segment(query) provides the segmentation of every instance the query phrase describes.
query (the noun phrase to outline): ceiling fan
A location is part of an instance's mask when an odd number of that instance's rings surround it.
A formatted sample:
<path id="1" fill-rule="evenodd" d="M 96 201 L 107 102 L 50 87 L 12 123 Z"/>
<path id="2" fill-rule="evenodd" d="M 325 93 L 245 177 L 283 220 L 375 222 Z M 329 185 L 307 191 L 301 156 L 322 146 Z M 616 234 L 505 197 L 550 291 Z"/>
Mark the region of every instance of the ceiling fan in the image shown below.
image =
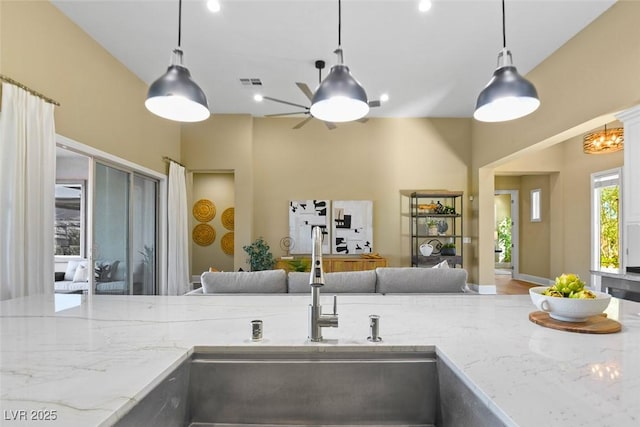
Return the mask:
<path id="1" fill-rule="evenodd" d="M 299 129 L 311 120 L 315 118 L 310 112 L 310 106 L 307 106 L 267 96 L 262 96 L 263 99 L 284 104 L 301 108 L 302 111 L 266 115 L 266 117 L 276 117 L 292 115 L 298 115 L 303 114 L 308 116 L 302 121 L 295 125 L 292 129 Z M 310 102 L 313 98 L 313 93 L 306 83 L 296 82 L 296 86 L 302 91 Z M 325 61 L 321 60 L 317 60 L 315 63 L 315 68 L 318 69 L 319 77 L 319 82 L 322 82 L 322 71 L 325 67 Z M 368 101 L 369 107 L 378 107 L 382 104 L 378 99 L 373 101 Z M 322 121 L 328 129 L 332 130 L 337 127 L 335 123 L 332 122 Z M 364 123 L 369 120 L 367 118 L 357 119 L 358 122 Z"/>

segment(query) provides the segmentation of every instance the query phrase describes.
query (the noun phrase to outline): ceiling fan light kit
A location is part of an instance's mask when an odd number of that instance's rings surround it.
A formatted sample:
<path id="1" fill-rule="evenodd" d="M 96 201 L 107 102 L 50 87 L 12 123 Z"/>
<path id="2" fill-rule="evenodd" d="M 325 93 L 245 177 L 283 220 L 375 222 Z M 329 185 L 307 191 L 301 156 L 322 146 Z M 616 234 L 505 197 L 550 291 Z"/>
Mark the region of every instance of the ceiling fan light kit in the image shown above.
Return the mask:
<path id="1" fill-rule="evenodd" d="M 181 20 L 182 0 L 179 0 L 178 48 L 174 49 L 170 66 L 168 67 L 167 72 L 151 84 L 149 88 L 145 105 L 150 112 L 166 119 L 182 122 L 195 122 L 206 120 L 210 115 L 207 98 L 204 92 L 191 78 L 190 72 L 183 64 L 183 52 L 180 47 L 181 35 Z"/>
<path id="2" fill-rule="evenodd" d="M 503 48 L 498 55 L 498 65 L 490 81 L 481 92 L 478 97 L 474 114 L 475 120 L 486 122 L 499 122 L 513 120 L 527 115 L 535 111 L 539 107 L 540 103 L 535 86 L 519 74 L 512 61 L 511 53 L 506 47 L 505 14 L 504 0 L 502 0 Z"/>

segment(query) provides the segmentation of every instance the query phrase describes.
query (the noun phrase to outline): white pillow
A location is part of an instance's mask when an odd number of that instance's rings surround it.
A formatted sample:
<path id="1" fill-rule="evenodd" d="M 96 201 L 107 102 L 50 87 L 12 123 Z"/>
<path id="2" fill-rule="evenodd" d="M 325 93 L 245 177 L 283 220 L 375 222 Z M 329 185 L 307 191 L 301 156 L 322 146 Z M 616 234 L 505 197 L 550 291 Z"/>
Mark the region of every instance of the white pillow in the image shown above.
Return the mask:
<path id="1" fill-rule="evenodd" d="M 433 266 L 432 268 L 449 268 L 448 261 L 446 260 L 443 261 Z"/>
<path id="2" fill-rule="evenodd" d="M 76 270 L 79 265 L 87 265 L 87 260 L 77 259 L 76 260 L 72 260 L 68 261 L 65 273 L 64 280 L 67 281 L 73 281 Z"/>
<path id="3" fill-rule="evenodd" d="M 88 282 L 88 269 L 86 263 L 85 264 L 81 264 L 77 267 L 73 278 L 73 282 Z"/>

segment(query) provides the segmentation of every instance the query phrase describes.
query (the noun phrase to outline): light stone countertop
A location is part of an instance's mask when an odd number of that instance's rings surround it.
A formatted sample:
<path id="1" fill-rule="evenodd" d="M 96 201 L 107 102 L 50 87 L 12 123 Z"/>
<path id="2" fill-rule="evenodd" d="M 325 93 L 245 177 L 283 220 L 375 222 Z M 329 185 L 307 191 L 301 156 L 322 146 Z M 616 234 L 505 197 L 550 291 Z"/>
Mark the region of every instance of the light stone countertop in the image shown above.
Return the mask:
<path id="1" fill-rule="evenodd" d="M 83 298 L 79 295 L 36 296 L 0 302 L 1 357 L 0 368 L 0 424 L 4 426 L 88 426 L 112 424 L 191 353 L 194 346 L 246 347 L 292 346 L 316 351 L 325 346 L 365 346 L 373 350 L 392 347 L 407 348 L 435 346 L 437 352 L 509 425 L 538 427 L 542 426 L 627 427 L 640 425 L 640 303 L 613 299 L 606 313 L 623 324 L 622 332 L 608 335 L 576 334 L 545 328 L 528 321 L 528 314 L 535 309 L 527 295 L 342 295 L 338 297 L 340 328 L 322 331 L 329 343 L 307 343 L 307 307 L 311 298 L 306 295 L 139 297 L 103 296 Z M 367 342 L 369 314 L 381 315 L 380 333 L 384 341 L 378 344 Z M 250 341 L 250 320 L 263 319 L 265 340 L 257 344 Z M 31 410 L 56 411 L 56 421 L 31 421 Z M 27 411 L 28 421 L 11 420 L 19 411 Z M 321 297 L 327 312 L 331 305 L 329 295 Z"/>

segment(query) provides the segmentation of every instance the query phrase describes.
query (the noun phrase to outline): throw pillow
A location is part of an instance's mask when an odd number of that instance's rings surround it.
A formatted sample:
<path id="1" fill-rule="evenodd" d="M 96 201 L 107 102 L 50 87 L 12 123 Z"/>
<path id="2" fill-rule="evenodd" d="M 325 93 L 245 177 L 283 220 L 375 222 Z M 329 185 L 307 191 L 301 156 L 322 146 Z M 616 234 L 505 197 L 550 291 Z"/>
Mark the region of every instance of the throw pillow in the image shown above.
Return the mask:
<path id="1" fill-rule="evenodd" d="M 80 264 L 76 269 L 73 279 L 73 282 L 88 282 L 88 269 L 86 264 Z"/>
<path id="2" fill-rule="evenodd" d="M 110 281 L 111 275 L 111 264 L 102 262 L 96 262 L 94 272 L 95 270 L 95 280 L 98 282 L 105 282 Z"/>
<path id="3" fill-rule="evenodd" d="M 433 266 L 432 268 L 449 268 L 449 266 L 447 260 L 445 260 Z"/>
<path id="4" fill-rule="evenodd" d="M 67 281 L 73 281 L 74 276 L 77 268 L 83 261 L 84 260 L 71 260 L 67 262 L 67 264 L 66 271 L 64 276 L 64 280 Z"/>
<path id="5" fill-rule="evenodd" d="M 97 261 L 95 265 L 95 278 L 96 282 L 108 282 L 114 280 L 119 263 L 117 259 L 116 261 Z"/>

